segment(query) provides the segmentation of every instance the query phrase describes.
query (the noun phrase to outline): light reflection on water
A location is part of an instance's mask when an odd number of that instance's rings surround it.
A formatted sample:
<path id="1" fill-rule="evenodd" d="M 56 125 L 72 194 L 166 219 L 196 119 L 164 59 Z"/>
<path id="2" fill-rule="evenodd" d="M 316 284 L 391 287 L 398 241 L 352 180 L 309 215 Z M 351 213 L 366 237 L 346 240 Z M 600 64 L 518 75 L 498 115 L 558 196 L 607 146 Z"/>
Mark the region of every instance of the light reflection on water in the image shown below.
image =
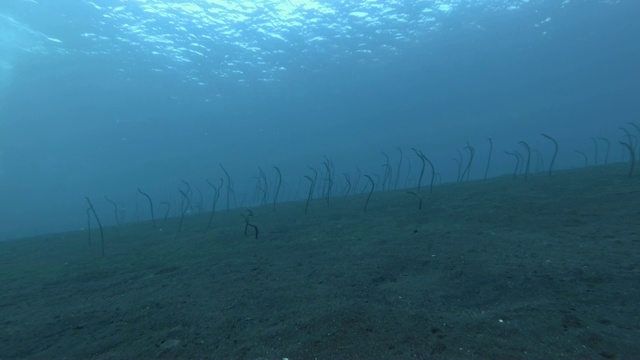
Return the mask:
<path id="1" fill-rule="evenodd" d="M 38 23 L 23 24 L 14 17 L 0 14 L 0 60 L 11 62 L 10 56 L 16 52 L 97 56 L 109 56 L 121 62 L 126 71 L 126 64 L 146 62 L 156 71 L 172 73 L 179 71 L 186 81 L 199 86 L 212 84 L 221 79 L 243 83 L 279 81 L 287 71 L 332 63 L 352 63 L 361 65 L 382 64 L 413 49 L 425 47 L 434 38 L 457 27 L 485 32 L 487 15 L 508 17 L 517 14 L 519 18 L 532 23 L 522 25 L 545 37 L 554 22 L 553 17 L 542 13 L 538 9 L 566 9 L 572 1 L 542 0 L 369 0 L 364 1 L 272 0 L 231 1 L 219 0 L 170 1 L 164 0 L 94 0 L 48 8 L 43 4 L 29 3 L 28 12 L 40 7 L 41 15 L 53 20 L 53 25 L 43 32 Z"/>

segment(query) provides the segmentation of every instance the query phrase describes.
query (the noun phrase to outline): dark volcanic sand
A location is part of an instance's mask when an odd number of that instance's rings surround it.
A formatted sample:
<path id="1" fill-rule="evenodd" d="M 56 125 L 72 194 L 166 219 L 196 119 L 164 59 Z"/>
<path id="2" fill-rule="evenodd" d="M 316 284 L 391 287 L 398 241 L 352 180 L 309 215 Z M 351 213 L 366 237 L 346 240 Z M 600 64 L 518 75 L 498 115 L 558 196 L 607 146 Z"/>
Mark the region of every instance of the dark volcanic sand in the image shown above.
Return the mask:
<path id="1" fill-rule="evenodd" d="M 626 178 L 627 165 L 617 165 L 531 176 L 528 182 L 508 176 L 490 180 L 438 186 L 431 195 L 423 188 L 424 208 L 419 212 L 417 199 L 404 191 L 373 193 L 367 212 L 363 213 L 364 196 L 313 202 L 306 217 L 303 203 L 280 204 L 275 215 L 270 207 L 253 208 L 252 222 L 260 228 L 259 240 L 244 236 L 244 224 L 239 211 L 216 213 L 213 228 L 205 231 L 208 214 L 186 218 L 181 235 L 176 237 L 177 219 L 159 223 L 163 230 L 153 229 L 150 222 L 105 229 L 106 257 L 100 257 L 99 232 L 93 231 L 91 245 L 85 232 L 57 234 L 0 243 L 0 358 L 244 358 L 248 359 L 379 358 L 475 358 L 498 359 L 602 358 L 607 359 L 640 358 L 640 177 Z"/>

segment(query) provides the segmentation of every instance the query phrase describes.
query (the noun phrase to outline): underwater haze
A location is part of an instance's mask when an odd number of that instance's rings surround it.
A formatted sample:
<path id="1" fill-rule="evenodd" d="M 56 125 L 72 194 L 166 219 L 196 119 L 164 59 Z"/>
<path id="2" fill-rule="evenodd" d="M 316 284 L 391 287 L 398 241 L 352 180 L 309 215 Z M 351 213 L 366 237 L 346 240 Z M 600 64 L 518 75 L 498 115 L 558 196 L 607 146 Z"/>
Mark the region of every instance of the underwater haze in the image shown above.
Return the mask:
<path id="1" fill-rule="evenodd" d="M 273 185 L 276 165 L 282 172 L 283 188 L 279 201 L 305 200 L 312 167 L 323 170 L 330 161 L 340 182 L 361 173 L 384 175 L 387 154 L 398 173 L 399 186 L 416 186 L 420 162 L 411 149 L 416 147 L 431 159 L 443 183 L 459 179 L 457 160 L 468 162 L 468 147 L 475 147 L 476 160 L 467 172 L 470 180 L 484 178 L 490 137 L 495 145 L 488 177 L 513 173 L 513 159 L 502 151 L 525 151 L 519 142 L 524 140 L 545 157 L 545 165 L 538 163 L 536 169 L 547 168 L 553 147 L 540 133 L 552 135 L 562 147 L 555 168 L 580 167 L 587 163 L 603 162 L 602 152 L 596 158 L 592 138 L 612 139 L 611 162 L 628 161 L 624 148 L 616 145 L 640 118 L 640 21 L 640 2 L 633 0 L 378 0 L 358 1 L 270 0 L 248 1 L 200 0 L 186 1 L 124 0 L 1 0 L 0 5 L 0 240 L 87 227 L 87 196 L 106 225 L 115 224 L 112 208 L 105 196 L 116 203 L 125 223 L 150 219 L 145 200 L 137 191 L 141 189 L 157 201 L 177 202 L 187 182 L 201 199 L 198 211 L 214 197 L 206 179 L 216 184 L 229 173 L 236 195 L 231 207 L 259 206 L 261 178 Z"/>

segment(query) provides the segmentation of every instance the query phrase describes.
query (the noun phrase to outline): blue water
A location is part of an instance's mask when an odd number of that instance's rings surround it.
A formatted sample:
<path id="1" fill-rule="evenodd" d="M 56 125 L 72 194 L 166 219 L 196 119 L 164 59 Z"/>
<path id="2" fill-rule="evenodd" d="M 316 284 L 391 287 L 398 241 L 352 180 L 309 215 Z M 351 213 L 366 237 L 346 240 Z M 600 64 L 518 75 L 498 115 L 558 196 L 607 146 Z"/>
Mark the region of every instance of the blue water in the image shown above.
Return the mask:
<path id="1" fill-rule="evenodd" d="M 98 212 L 111 212 L 105 195 L 117 202 L 127 222 L 148 219 L 143 200 L 135 189 L 142 188 L 159 201 L 179 198 L 183 179 L 199 190 L 207 203 L 213 195 L 205 180 L 216 182 L 223 176 L 219 163 L 232 175 L 239 207 L 256 206 L 255 186 L 262 168 L 270 183 L 275 181 L 274 165 L 282 169 L 284 184 L 282 200 L 302 199 L 310 166 L 320 169 L 329 158 L 342 182 L 343 173 L 355 178 L 356 172 L 384 175 L 385 152 L 396 168 L 402 148 L 404 159 L 400 184 L 416 185 L 418 162 L 410 147 L 417 147 L 433 161 L 443 182 L 456 181 L 458 150 L 466 161 L 468 144 L 476 149 L 476 161 L 469 173 L 471 180 L 483 178 L 490 136 L 495 146 L 489 177 L 512 173 L 513 159 L 501 151 L 525 151 L 518 141 L 526 141 L 548 161 L 553 149 L 541 133 L 552 134 L 561 145 L 557 168 L 582 167 L 584 159 L 576 150 L 589 154 L 591 164 L 604 162 L 602 151 L 596 160 L 592 138 L 626 141 L 621 127 L 636 131 L 628 122 L 640 123 L 637 104 L 640 93 L 640 21 L 640 2 L 633 0 L 605 1 L 550 0 L 322 1 L 78 1 L 3 0 L 0 4 L 0 239 L 64 230 L 80 230 L 86 223 L 86 196 L 92 198 Z M 611 161 L 626 161 L 624 148 L 612 147 Z"/>

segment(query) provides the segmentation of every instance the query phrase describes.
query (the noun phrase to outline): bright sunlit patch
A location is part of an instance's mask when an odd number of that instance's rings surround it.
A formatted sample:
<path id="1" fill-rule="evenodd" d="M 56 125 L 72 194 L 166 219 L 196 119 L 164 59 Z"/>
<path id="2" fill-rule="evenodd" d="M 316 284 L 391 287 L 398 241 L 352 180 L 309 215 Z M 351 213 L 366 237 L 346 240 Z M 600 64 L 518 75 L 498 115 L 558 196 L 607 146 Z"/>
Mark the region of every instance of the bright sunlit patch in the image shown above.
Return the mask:
<path id="1" fill-rule="evenodd" d="M 545 19 L 541 21 L 536 24 L 533 25 L 536 27 L 540 27 L 552 21 L 551 20 L 551 19 L 552 18 L 549 17 L 545 18 Z"/>
<path id="2" fill-rule="evenodd" d="M 353 12 L 349 13 L 349 15 L 362 18 L 367 16 L 368 14 L 369 13 L 358 11 Z"/>
<path id="3" fill-rule="evenodd" d="M 88 2 L 88 4 L 92 6 L 96 9 L 98 10 L 102 10 L 103 9 L 102 7 L 98 5 L 93 2 Z"/>
<path id="4" fill-rule="evenodd" d="M 261 81 L 278 79 L 286 69 L 299 69 L 308 61 L 313 61 L 321 56 L 336 64 L 352 61 L 362 64 L 384 63 L 389 57 L 403 54 L 401 44 L 422 44 L 426 34 L 448 30 L 458 21 L 479 21 L 474 27 L 480 31 L 485 27 L 480 20 L 468 19 L 474 14 L 503 12 L 505 17 L 531 7 L 542 0 L 375 0 L 349 1 L 310 0 L 83 0 L 84 8 L 97 20 L 90 25 L 82 25 L 77 34 L 42 34 L 25 27 L 13 18 L 0 14 L 0 42 L 13 34 L 2 27 L 4 22 L 11 29 L 38 39 L 27 47 L 24 41 L 13 41 L 27 51 L 35 52 L 47 48 L 63 49 L 66 44 L 61 39 L 80 37 L 91 40 L 83 43 L 91 49 L 79 49 L 87 54 L 108 54 L 119 53 L 131 56 L 130 61 L 143 61 L 145 56 L 152 58 L 154 68 L 167 70 L 176 65 L 196 78 L 185 77 L 185 81 L 200 84 L 213 83 L 221 77 L 242 81 L 259 79 L 245 79 L 252 74 L 259 74 Z M 542 11 L 536 14 L 538 22 L 532 25 L 547 31 L 551 19 Z M 571 0 L 559 0 L 560 7 L 568 7 Z M 615 3 L 619 0 L 599 0 L 599 3 Z M 464 13 L 459 19 L 455 15 Z"/>
<path id="5" fill-rule="evenodd" d="M 44 36 L 46 39 L 52 42 L 58 43 L 62 43 L 62 41 L 58 39 L 46 36 Z"/>
<path id="6" fill-rule="evenodd" d="M 438 10 L 444 12 L 450 12 L 452 9 L 452 5 L 450 4 L 441 4 L 437 6 L 437 8 Z"/>

